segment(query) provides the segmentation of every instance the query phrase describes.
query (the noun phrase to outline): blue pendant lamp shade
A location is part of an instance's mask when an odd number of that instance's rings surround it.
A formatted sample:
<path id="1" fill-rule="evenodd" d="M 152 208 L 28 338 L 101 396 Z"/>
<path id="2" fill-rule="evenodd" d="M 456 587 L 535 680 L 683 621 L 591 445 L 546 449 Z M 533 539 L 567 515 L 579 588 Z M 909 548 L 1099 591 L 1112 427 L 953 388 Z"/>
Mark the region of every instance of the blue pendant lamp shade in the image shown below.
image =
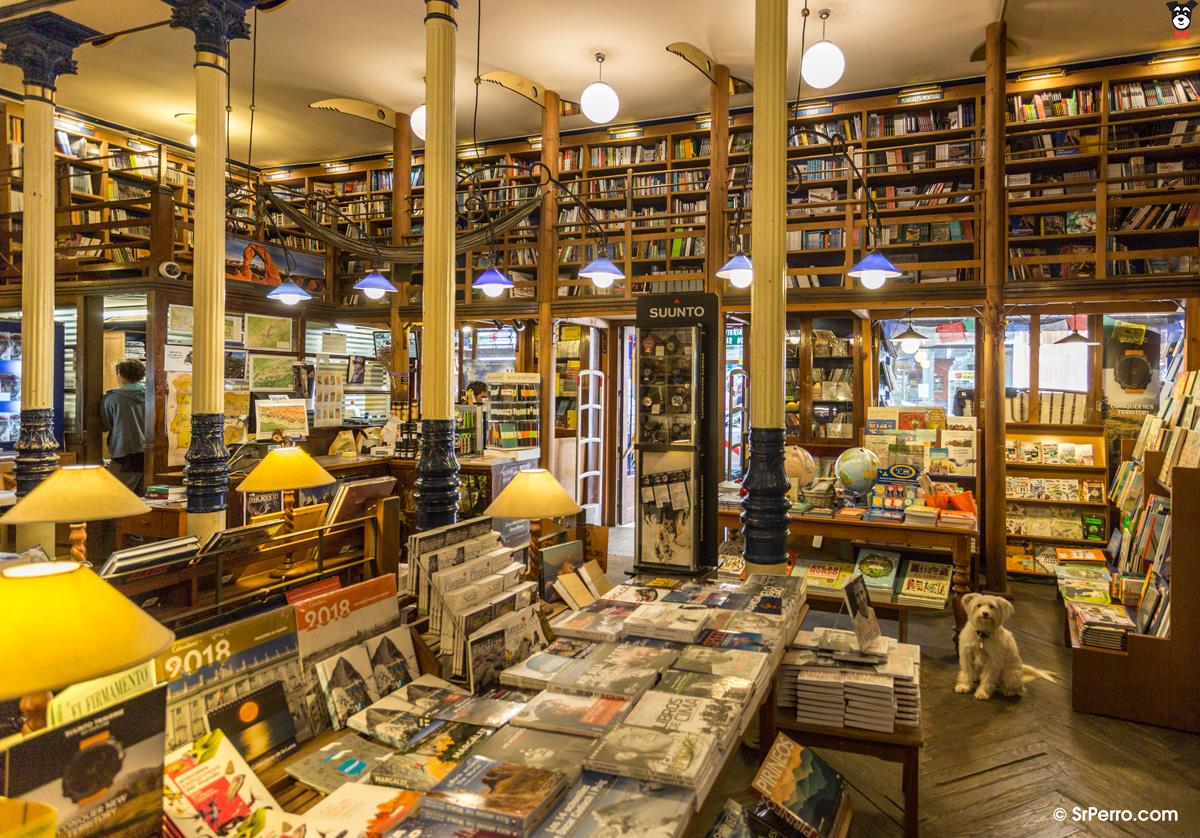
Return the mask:
<path id="1" fill-rule="evenodd" d="M 281 302 L 289 306 L 312 299 L 312 295 L 289 279 L 285 279 L 267 293 L 266 298 Z"/>
<path id="2" fill-rule="evenodd" d="M 753 275 L 752 264 L 748 256 L 739 250 L 734 256 L 729 259 L 721 269 L 717 272 L 717 276 L 730 282 L 733 287 L 741 289 L 749 287 L 752 281 Z"/>
<path id="3" fill-rule="evenodd" d="M 902 272 L 883 255 L 877 252 L 870 252 L 848 272 L 848 275 L 857 278 L 866 289 L 875 290 L 881 287 L 887 279 L 902 277 Z"/>
<path id="4" fill-rule="evenodd" d="M 623 272 L 610 260 L 606 254 L 601 254 L 594 259 L 578 272 L 580 276 L 591 280 L 596 287 L 603 289 L 611 287 L 616 280 L 625 278 Z"/>
<path id="5" fill-rule="evenodd" d="M 369 272 L 352 287 L 356 290 L 361 290 L 370 300 L 377 300 L 382 299 L 386 293 L 395 293 L 398 289 L 381 273 L 374 269 Z"/>
<path id="6" fill-rule="evenodd" d="M 495 267 L 489 267 L 478 276 L 472 284 L 473 288 L 481 290 L 487 297 L 494 298 L 498 297 L 506 290 L 514 287 L 513 281 Z"/>

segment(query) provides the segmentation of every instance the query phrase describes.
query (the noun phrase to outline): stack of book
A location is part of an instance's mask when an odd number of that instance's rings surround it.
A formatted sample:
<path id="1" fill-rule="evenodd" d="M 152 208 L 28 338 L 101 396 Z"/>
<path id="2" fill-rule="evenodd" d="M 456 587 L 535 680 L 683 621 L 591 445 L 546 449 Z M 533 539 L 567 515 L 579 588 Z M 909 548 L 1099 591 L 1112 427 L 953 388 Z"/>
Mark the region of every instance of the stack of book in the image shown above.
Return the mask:
<path id="1" fill-rule="evenodd" d="M 843 683 L 846 701 L 845 714 L 846 726 L 891 733 L 894 729 L 897 709 L 892 676 L 875 673 L 850 671 L 843 674 Z"/>
<path id="2" fill-rule="evenodd" d="M 182 485 L 156 484 L 152 484 L 146 488 L 145 498 L 152 500 L 156 500 L 177 501 L 186 499 L 186 487 Z"/>
<path id="3" fill-rule="evenodd" d="M 940 608 L 944 606 L 950 594 L 950 588 L 952 567 L 946 563 L 917 560 L 908 560 L 905 565 L 903 575 L 895 598 L 899 602 Z"/>
<path id="4" fill-rule="evenodd" d="M 846 727 L 846 707 L 843 674 L 839 667 L 829 669 L 807 669 L 800 672 L 795 679 L 795 695 L 796 717 L 798 721 L 823 726 Z"/>
<path id="5" fill-rule="evenodd" d="M 1135 625 L 1122 605 L 1071 602 L 1067 605 L 1069 617 L 1082 645 L 1113 650 L 1126 650 L 1129 632 L 1134 631 Z"/>
<path id="6" fill-rule="evenodd" d="M 113 552 L 101 567 L 99 573 L 101 577 L 125 576 L 130 574 L 151 575 L 190 563 L 196 559 L 199 549 L 199 540 L 195 535 L 173 539 L 152 542 L 127 548 Z"/>
<path id="7" fill-rule="evenodd" d="M 939 518 L 939 509 L 919 504 L 916 504 L 905 508 L 904 525 L 931 527 L 937 525 Z"/>
<path id="8" fill-rule="evenodd" d="M 661 603 L 647 603 L 639 606 L 625 621 L 626 635 L 645 637 L 688 643 L 696 642 L 712 614 L 712 610 L 702 605 L 663 602 Z"/>
<path id="9" fill-rule="evenodd" d="M 967 530 L 974 530 L 976 527 L 976 516 L 972 513 L 954 510 L 941 510 L 940 514 L 937 521 L 937 526 L 947 528 Z"/>
<path id="10" fill-rule="evenodd" d="M 512 763 L 507 763 L 472 755 L 462 763 L 422 799 L 420 808 L 422 820 L 451 824 L 512 835 L 527 835 L 537 827 L 567 789 L 567 780 L 561 773 Z"/>

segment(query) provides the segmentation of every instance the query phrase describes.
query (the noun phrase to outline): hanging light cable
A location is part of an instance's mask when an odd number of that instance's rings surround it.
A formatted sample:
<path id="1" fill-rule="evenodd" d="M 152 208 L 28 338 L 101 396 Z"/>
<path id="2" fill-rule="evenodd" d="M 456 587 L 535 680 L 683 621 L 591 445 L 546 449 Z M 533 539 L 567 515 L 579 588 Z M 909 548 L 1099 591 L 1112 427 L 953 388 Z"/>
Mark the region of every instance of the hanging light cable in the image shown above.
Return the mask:
<path id="1" fill-rule="evenodd" d="M 603 53 L 595 53 L 595 59 L 598 65 L 598 80 L 587 86 L 583 91 L 580 98 L 580 106 L 585 116 L 594 123 L 601 124 L 607 123 L 613 120 L 619 111 L 619 98 L 615 90 L 602 80 L 602 67 L 606 57 Z"/>

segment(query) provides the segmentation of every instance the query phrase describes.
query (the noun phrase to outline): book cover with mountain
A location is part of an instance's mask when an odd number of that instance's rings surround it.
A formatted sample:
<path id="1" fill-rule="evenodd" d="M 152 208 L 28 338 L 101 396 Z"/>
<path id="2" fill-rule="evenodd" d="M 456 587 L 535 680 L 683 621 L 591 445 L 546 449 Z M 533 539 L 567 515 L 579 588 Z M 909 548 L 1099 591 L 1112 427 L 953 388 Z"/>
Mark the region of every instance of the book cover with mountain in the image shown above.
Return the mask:
<path id="1" fill-rule="evenodd" d="M 673 836 L 681 833 L 692 815 L 694 792 L 690 789 L 589 771 L 585 772 L 533 834 L 535 838 L 641 838 L 648 836 Z"/>
<path id="2" fill-rule="evenodd" d="M 471 755 L 426 795 L 421 804 L 422 816 L 429 819 L 445 820 L 479 828 L 500 828 L 507 832 L 523 834 L 537 824 L 545 812 L 555 804 L 567 786 L 566 778 L 558 772 L 494 760 Z"/>
<path id="3" fill-rule="evenodd" d="M 780 815 L 807 838 L 827 838 L 834 833 L 840 818 L 847 792 L 843 778 L 809 749 L 798 744 L 783 734 L 779 734 L 759 769 L 752 784 L 752 789 Z"/>

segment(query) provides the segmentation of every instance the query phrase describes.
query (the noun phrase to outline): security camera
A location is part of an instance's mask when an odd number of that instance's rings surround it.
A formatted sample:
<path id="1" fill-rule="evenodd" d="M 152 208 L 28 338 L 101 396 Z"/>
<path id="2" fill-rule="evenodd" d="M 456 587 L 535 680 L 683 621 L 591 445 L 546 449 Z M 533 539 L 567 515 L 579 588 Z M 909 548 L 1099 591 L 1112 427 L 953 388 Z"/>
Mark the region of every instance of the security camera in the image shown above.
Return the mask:
<path id="1" fill-rule="evenodd" d="M 183 273 L 181 266 L 177 263 L 172 261 L 168 261 L 160 264 L 158 268 L 158 272 L 161 277 L 168 279 L 179 279 Z"/>

